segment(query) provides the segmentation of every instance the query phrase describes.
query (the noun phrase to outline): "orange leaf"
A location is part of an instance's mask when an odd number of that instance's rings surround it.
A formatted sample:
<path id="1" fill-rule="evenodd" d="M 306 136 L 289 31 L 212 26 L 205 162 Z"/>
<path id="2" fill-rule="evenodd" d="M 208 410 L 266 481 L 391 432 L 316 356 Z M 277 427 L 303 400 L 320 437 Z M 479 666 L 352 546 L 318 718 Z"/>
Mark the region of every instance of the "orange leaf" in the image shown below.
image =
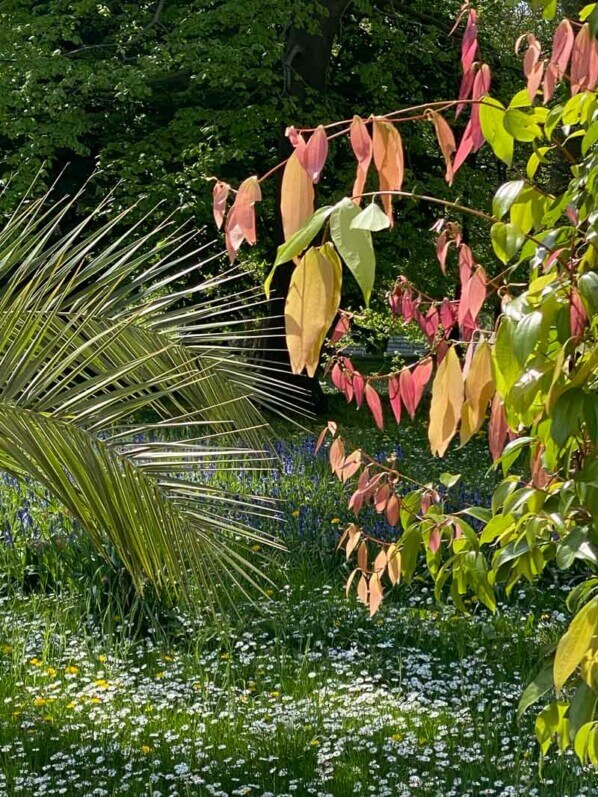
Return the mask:
<path id="1" fill-rule="evenodd" d="M 490 419 L 488 428 L 489 448 L 493 460 L 496 460 L 502 453 L 509 429 L 507 421 L 503 402 L 498 393 L 495 393 L 491 407 Z"/>
<path id="2" fill-rule="evenodd" d="M 464 389 L 463 378 L 458 358 L 455 350 L 452 346 L 447 352 L 438 369 L 433 383 L 428 434 L 432 453 L 442 457 L 456 431 L 464 398 Z"/>
<path id="3" fill-rule="evenodd" d="M 448 123 L 441 114 L 431 110 L 430 117 L 434 126 L 438 142 L 445 161 L 446 167 L 445 179 L 450 186 L 452 184 L 453 178 L 452 156 L 456 149 L 456 144 L 453 132 Z"/>
<path id="4" fill-rule="evenodd" d="M 361 538 L 361 533 L 354 524 L 350 524 L 349 529 L 349 538 L 348 542 L 346 546 L 346 559 L 348 560 L 350 556 L 355 549 Z"/>
<path id="5" fill-rule="evenodd" d="M 329 453 L 329 459 L 332 471 L 336 475 L 340 477 L 342 466 L 344 462 L 344 445 L 341 438 L 336 438 L 331 445 Z"/>
<path id="6" fill-rule="evenodd" d="M 386 568 L 387 564 L 387 559 L 386 552 L 382 548 L 377 555 L 374 561 L 373 570 L 381 576 Z"/>
<path id="7" fill-rule="evenodd" d="M 386 509 L 386 518 L 388 523 L 392 526 L 396 526 L 399 520 L 400 506 L 400 500 L 394 492 L 390 497 L 387 504 Z"/>
<path id="8" fill-rule="evenodd" d="M 380 118 L 375 118 L 373 124 L 374 128 L 373 139 L 373 157 L 379 176 L 379 188 L 381 192 L 397 191 L 401 190 L 404 174 L 404 160 L 401 136 L 394 125 Z M 393 224 L 392 209 L 392 195 L 387 193 L 381 196 L 382 202 L 392 227 Z"/>
<path id="9" fill-rule="evenodd" d="M 296 151 L 290 157 L 285 166 L 282 181 L 280 206 L 284 236 L 287 241 L 297 230 L 301 228 L 306 220 L 314 212 L 314 190 L 312 181 L 306 171 L 301 164 Z"/>
<path id="10" fill-rule="evenodd" d="M 357 597 L 362 603 L 367 605 L 368 601 L 368 586 L 366 577 L 362 574 L 360 579 L 358 583 L 357 592 Z"/>
<path id="11" fill-rule="evenodd" d="M 371 618 L 377 612 L 382 602 L 383 596 L 383 591 L 381 582 L 378 573 L 374 573 L 370 579 L 369 586 L 370 590 L 369 597 L 369 612 Z"/>
<path id="12" fill-rule="evenodd" d="M 346 584 L 345 591 L 346 597 L 348 597 L 351 586 L 354 579 L 359 570 L 358 568 L 355 568 L 351 573 L 348 578 Z"/>
<path id="13" fill-rule="evenodd" d="M 361 204 L 361 196 L 366 180 L 372 156 L 372 141 L 365 123 L 357 114 L 353 119 L 350 128 L 350 140 L 352 148 L 358 162 L 357 172 L 352 194 L 357 205 Z"/>
<path id="14" fill-rule="evenodd" d="M 358 558 L 358 566 L 363 572 L 367 571 L 368 559 L 368 555 L 367 544 L 364 540 L 359 546 L 357 560 Z"/>

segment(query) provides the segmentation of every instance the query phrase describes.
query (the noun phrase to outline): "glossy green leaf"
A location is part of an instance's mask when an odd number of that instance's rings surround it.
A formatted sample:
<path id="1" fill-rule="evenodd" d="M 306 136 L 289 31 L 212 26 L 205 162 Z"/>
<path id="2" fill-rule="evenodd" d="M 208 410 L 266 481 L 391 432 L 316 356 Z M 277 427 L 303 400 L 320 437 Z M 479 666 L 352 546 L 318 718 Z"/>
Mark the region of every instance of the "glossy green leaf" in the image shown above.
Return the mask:
<path id="1" fill-rule="evenodd" d="M 332 239 L 339 253 L 355 278 L 363 294 L 367 306 L 368 306 L 375 279 L 375 257 L 370 231 L 362 229 L 353 229 L 351 223 L 361 213 L 358 207 L 350 198 L 345 198 L 336 205 L 330 219 L 330 230 Z"/>
<path id="2" fill-rule="evenodd" d="M 496 222 L 491 229 L 491 240 L 494 252 L 501 262 L 506 264 L 514 257 L 525 241 L 525 236 L 514 224 L 510 223 Z"/>
<path id="3" fill-rule="evenodd" d="M 520 698 L 517 710 L 518 719 L 520 719 L 525 711 L 547 693 L 553 687 L 552 666 L 550 665 L 540 671 L 533 680 L 525 689 Z"/>
<path id="4" fill-rule="evenodd" d="M 597 314 L 598 312 L 598 272 L 592 271 L 584 274 L 579 278 L 578 285 L 579 292 L 589 311 L 590 315 Z"/>
<path id="5" fill-rule="evenodd" d="M 520 364 L 523 365 L 535 347 L 540 335 L 543 317 L 541 311 L 535 311 L 523 317 L 518 323 L 515 329 L 513 337 L 513 350 Z"/>
<path id="6" fill-rule="evenodd" d="M 484 137 L 491 147 L 496 156 L 508 166 L 512 164 L 514 145 L 514 140 L 511 134 L 510 135 L 503 125 L 503 121 L 505 114 L 505 108 L 501 102 L 491 97 L 486 97 L 480 105 L 480 123 Z"/>
<path id="7" fill-rule="evenodd" d="M 523 142 L 531 142 L 538 138 L 542 138 L 542 130 L 531 115 L 525 113 L 517 109 L 508 109 L 504 115 L 504 126 L 507 132 L 517 140 Z"/>
<path id="8" fill-rule="evenodd" d="M 525 184 L 524 180 L 516 180 L 503 183 L 498 189 L 493 199 L 492 206 L 492 213 L 496 218 L 501 219 L 510 208 L 524 188 Z"/>
<path id="9" fill-rule="evenodd" d="M 307 247 L 320 230 L 326 220 L 331 214 L 336 206 L 323 206 L 315 211 L 305 222 L 302 227 L 295 232 L 285 243 L 278 247 L 274 267 L 293 259 L 301 254 Z"/>

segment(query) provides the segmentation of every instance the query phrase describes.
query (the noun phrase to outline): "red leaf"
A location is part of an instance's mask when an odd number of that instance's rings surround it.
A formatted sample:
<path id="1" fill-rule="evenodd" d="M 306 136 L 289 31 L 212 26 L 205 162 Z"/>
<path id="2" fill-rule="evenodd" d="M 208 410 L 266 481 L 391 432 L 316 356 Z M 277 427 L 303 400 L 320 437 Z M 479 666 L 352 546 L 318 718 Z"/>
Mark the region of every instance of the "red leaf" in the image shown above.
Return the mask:
<path id="1" fill-rule="evenodd" d="M 508 426 L 503 403 L 498 393 L 495 393 L 492 402 L 488 429 L 489 447 L 491 455 L 494 461 L 500 456 L 503 450 L 509 429 Z"/>
<path id="2" fill-rule="evenodd" d="M 213 215 L 218 229 L 220 229 L 224 221 L 227 200 L 230 190 L 230 186 L 226 183 L 217 180 L 213 190 Z"/>
<path id="3" fill-rule="evenodd" d="M 373 152 L 372 140 L 370 136 L 365 123 L 357 114 L 353 119 L 350 128 L 350 140 L 352 148 L 358 162 L 357 172 L 352 193 L 355 202 L 359 205 L 361 201 L 360 195 L 362 194 Z"/>
<path id="4" fill-rule="evenodd" d="M 566 71 L 572 51 L 575 38 L 572 26 L 568 19 L 564 19 L 557 28 L 554 35 L 552 51 L 550 59 L 550 64 L 555 66 L 557 70 L 557 77 L 560 78 Z"/>
<path id="5" fill-rule="evenodd" d="M 588 322 L 588 317 L 577 288 L 573 287 L 571 290 L 570 301 L 570 326 L 571 336 L 575 339 L 579 339 L 583 334 L 584 329 Z"/>
<path id="6" fill-rule="evenodd" d="M 404 157 L 401 137 L 396 127 L 391 123 L 381 118 L 375 118 L 373 124 L 374 128 L 373 139 L 373 157 L 379 176 L 379 187 L 381 192 L 401 191 L 404 174 Z M 384 192 L 381 197 L 383 205 L 392 227 L 394 223 L 392 213 L 392 195 Z"/>
<path id="7" fill-rule="evenodd" d="M 309 139 L 303 154 L 300 158 L 302 164 L 314 183 L 318 182 L 328 154 L 328 140 L 324 127 L 319 125 Z"/>
<path id="8" fill-rule="evenodd" d="M 345 334 L 349 331 L 350 325 L 349 318 L 342 314 L 336 324 L 331 335 L 330 341 L 333 345 L 343 338 Z"/>
<path id="9" fill-rule="evenodd" d="M 467 315 L 471 316 L 471 322 L 475 323 L 477 317 L 486 297 L 486 277 L 484 269 L 479 265 L 466 284 L 459 303 L 458 318 L 459 325 L 463 327 Z"/>
<path id="10" fill-rule="evenodd" d="M 587 22 L 581 28 L 575 38 L 571 59 L 570 74 L 572 95 L 582 91 L 592 91 L 598 83 L 598 41 L 592 34 Z"/>
<path id="11" fill-rule="evenodd" d="M 439 320 L 439 314 L 435 307 L 432 304 L 425 316 L 419 316 L 418 321 L 420 327 L 426 336 L 429 342 L 432 343 L 435 339 L 438 328 Z"/>
<path id="12" fill-rule="evenodd" d="M 401 371 L 399 378 L 399 382 L 401 397 L 404 405 L 413 420 L 416 410 L 422 398 L 425 387 L 429 381 L 431 376 L 433 367 L 431 358 L 428 358 L 421 363 L 417 365 L 413 372 L 406 368 Z"/>
<path id="13" fill-rule="evenodd" d="M 439 314 L 440 322 L 442 325 L 445 335 L 449 334 L 456 321 L 457 315 L 453 302 L 445 298 L 440 305 Z"/>
<path id="14" fill-rule="evenodd" d="M 469 154 L 473 151 L 474 142 L 472 136 L 472 122 L 470 118 L 465 129 L 453 162 L 453 175 L 457 171 L 466 159 Z"/>
<path id="15" fill-rule="evenodd" d="M 402 315 L 406 323 L 411 322 L 414 318 L 416 309 L 419 302 L 414 301 L 411 290 L 409 288 L 403 295 L 401 305 Z"/>
<path id="16" fill-rule="evenodd" d="M 341 393 L 344 389 L 345 383 L 345 379 L 343 371 L 339 364 L 335 363 L 332 369 L 331 378 L 334 385 Z"/>
<path id="17" fill-rule="evenodd" d="M 490 70 L 487 64 L 482 64 L 475 78 L 472 95 L 474 100 L 479 100 L 489 93 L 491 81 L 491 75 Z M 479 108 L 479 104 L 475 103 L 472 107 L 471 118 L 471 133 L 473 152 L 477 151 L 483 144 L 485 140 L 481 128 Z"/>
<path id="18" fill-rule="evenodd" d="M 476 68 L 474 64 L 463 76 L 460 85 L 458 96 L 459 101 L 466 100 L 470 98 L 472 91 L 476 73 Z M 456 108 L 455 117 L 458 117 L 464 106 L 464 102 L 459 102 Z"/>
<path id="19" fill-rule="evenodd" d="M 400 386 L 398 377 L 393 375 L 389 380 L 389 399 L 392 411 L 398 425 L 401 419 L 401 409 Z"/>
<path id="20" fill-rule="evenodd" d="M 353 381 L 352 372 L 349 371 L 345 373 L 344 393 L 347 403 L 349 403 L 352 401 L 354 394 Z"/>
<path id="21" fill-rule="evenodd" d="M 467 24 L 462 41 L 461 54 L 461 62 L 463 74 L 467 72 L 473 64 L 478 46 L 477 37 L 477 29 L 476 20 L 477 16 L 475 10 L 471 9 L 469 12 Z"/>
<path id="22" fill-rule="evenodd" d="M 437 238 L 436 247 L 436 255 L 440 265 L 442 273 L 446 275 L 446 258 L 448 253 L 448 249 L 452 241 L 448 236 L 446 228 Z"/>
<path id="23" fill-rule="evenodd" d="M 425 388 L 431 377 L 433 369 L 433 364 L 431 358 L 427 358 L 415 367 L 412 374 L 415 394 L 414 397 L 415 403 L 414 412 L 420 402 Z"/>
<path id="24" fill-rule="evenodd" d="M 436 348 L 436 360 L 437 366 L 439 366 L 447 353 L 449 348 L 449 344 L 445 338 L 441 339 Z"/>
<path id="25" fill-rule="evenodd" d="M 360 407 L 362 404 L 364 396 L 365 385 L 365 381 L 361 374 L 355 371 L 353 374 L 352 382 L 357 406 Z"/>
<path id="26" fill-rule="evenodd" d="M 367 404 L 379 429 L 383 429 L 384 425 L 383 420 L 383 414 L 382 407 L 379 395 L 369 382 L 365 384 L 365 396 Z"/>

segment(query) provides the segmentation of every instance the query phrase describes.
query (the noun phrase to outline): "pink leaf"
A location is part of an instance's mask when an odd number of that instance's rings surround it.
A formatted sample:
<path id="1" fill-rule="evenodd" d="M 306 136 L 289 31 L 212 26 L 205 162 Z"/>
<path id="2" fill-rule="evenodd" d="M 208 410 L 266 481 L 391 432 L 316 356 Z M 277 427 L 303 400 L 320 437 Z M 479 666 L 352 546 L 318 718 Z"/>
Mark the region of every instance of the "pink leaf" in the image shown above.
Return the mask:
<path id="1" fill-rule="evenodd" d="M 570 72 L 572 96 L 581 91 L 592 91 L 598 83 L 598 40 L 592 35 L 588 23 L 585 23 L 579 31 L 575 39 L 572 54 Z"/>
<path id="2" fill-rule="evenodd" d="M 365 123 L 357 114 L 353 119 L 350 128 L 350 140 L 352 148 L 358 162 L 357 172 L 352 193 L 354 200 L 358 205 L 361 201 L 360 196 L 363 192 L 364 187 L 373 152 L 372 141 Z"/>
<path id="3" fill-rule="evenodd" d="M 362 404 L 364 396 L 365 381 L 361 374 L 355 371 L 353 374 L 353 378 L 352 381 L 355 398 L 357 406 L 360 407 Z"/>
<path id="4" fill-rule="evenodd" d="M 398 425 L 401 419 L 401 411 L 402 405 L 401 403 L 399 379 L 394 375 L 389 378 L 389 397 L 391 408 Z"/>
<path id="5" fill-rule="evenodd" d="M 411 322 L 414 318 L 415 312 L 417 305 L 413 298 L 411 290 L 409 289 L 403 294 L 401 304 L 402 315 L 404 319 L 407 323 Z"/>
<path id="6" fill-rule="evenodd" d="M 440 265 L 442 273 L 446 275 L 446 259 L 449 247 L 452 241 L 448 236 L 446 228 L 437 238 L 436 247 L 436 255 Z"/>
<path id="7" fill-rule="evenodd" d="M 475 322 L 478 314 L 486 298 L 486 276 L 483 268 L 479 266 L 468 281 L 462 294 L 459 305 L 458 318 L 459 325 L 467 327 L 475 326 Z M 470 319 L 466 319 L 469 314 Z"/>
<path id="8" fill-rule="evenodd" d="M 334 344 L 341 340 L 349 330 L 350 326 L 349 319 L 345 314 L 341 315 L 336 324 L 331 335 L 330 340 L 331 344 Z"/>
<path id="9" fill-rule="evenodd" d="M 414 399 L 414 413 L 419 404 L 423 395 L 424 390 L 431 377 L 433 369 L 432 358 L 427 358 L 417 365 L 413 371 Z"/>
<path id="10" fill-rule="evenodd" d="M 458 95 L 460 101 L 469 99 L 471 95 L 476 73 L 476 67 L 474 63 L 470 68 L 463 76 L 461 82 Z M 464 106 L 465 102 L 459 102 L 456 108 L 455 117 L 458 117 Z"/>
<path id="11" fill-rule="evenodd" d="M 559 79 L 566 71 L 573 47 L 575 37 L 572 26 L 568 19 L 564 19 L 557 28 L 554 37 L 550 63 L 557 67 Z"/>
<path id="12" fill-rule="evenodd" d="M 416 391 L 412 373 L 407 367 L 401 370 L 399 377 L 399 386 L 401 399 L 411 418 L 414 418 L 416 406 Z"/>
<path id="13" fill-rule="evenodd" d="M 257 177 L 253 176 L 243 181 L 237 192 L 235 200 L 228 215 L 225 227 L 227 252 L 232 263 L 235 259 L 238 251 L 244 239 L 253 245 L 256 241 L 255 214 L 254 204 L 261 199 L 261 190 Z"/>
<path id="14" fill-rule="evenodd" d="M 463 244 L 460 248 L 459 253 L 459 276 L 460 280 L 461 294 L 463 293 L 472 273 L 474 264 L 474 260 L 472 252 L 470 248 L 467 244 Z"/>
<path id="15" fill-rule="evenodd" d="M 440 305 L 439 314 L 440 322 L 442 325 L 445 335 L 448 335 L 455 323 L 457 316 L 454 305 L 450 300 L 445 298 Z"/>
<path id="16" fill-rule="evenodd" d="M 345 377 L 342 369 L 339 364 L 340 363 L 335 363 L 332 369 L 331 376 L 332 382 L 337 389 L 342 392 L 344 390 L 345 382 Z"/>
<path id="17" fill-rule="evenodd" d="M 325 129 L 320 125 L 316 129 L 307 143 L 303 159 L 301 159 L 302 164 L 314 183 L 318 182 L 328 154 L 328 141 Z"/>
<path id="18" fill-rule="evenodd" d="M 477 37 L 477 29 L 476 20 L 477 16 L 475 10 L 471 9 L 469 12 L 467 24 L 462 41 L 461 54 L 461 62 L 463 74 L 468 71 L 473 63 L 478 46 Z"/>
<path id="19" fill-rule="evenodd" d="M 453 164 L 453 175 L 457 171 L 466 159 L 469 154 L 473 151 L 472 124 L 471 118 L 467 124 L 460 142 Z"/>
<path id="20" fill-rule="evenodd" d="M 533 102 L 535 98 L 542 80 L 544 72 L 544 64 L 541 62 L 537 62 L 533 67 L 528 76 L 527 85 L 527 91 L 531 102 Z"/>
<path id="21" fill-rule="evenodd" d="M 482 64 L 475 78 L 472 95 L 474 100 L 479 100 L 488 94 L 491 82 L 491 75 L 490 70 L 487 64 Z M 471 129 L 472 147 L 474 152 L 478 150 L 483 144 L 485 140 L 481 128 L 479 109 L 479 104 L 475 103 L 472 107 L 471 118 Z"/>
<path id="22" fill-rule="evenodd" d="M 559 73 L 558 68 L 554 63 L 549 63 L 545 72 L 543 82 L 543 101 L 545 105 L 551 98 L 554 93 L 557 84 L 559 80 Z"/>
<path id="23" fill-rule="evenodd" d="M 379 429 L 383 429 L 383 414 L 381 402 L 379 395 L 368 381 L 365 386 L 365 396 L 367 404 Z"/>
<path id="24" fill-rule="evenodd" d="M 226 183 L 217 180 L 213 190 L 213 213 L 216 224 L 219 230 L 221 228 L 224 221 L 227 200 L 230 190 L 230 186 Z"/>
<path id="25" fill-rule="evenodd" d="M 432 304 L 425 316 L 420 316 L 418 320 L 420 327 L 428 339 L 431 344 L 435 339 L 439 322 L 439 317 L 438 312 Z"/>
<path id="26" fill-rule="evenodd" d="M 441 543 L 441 535 L 439 529 L 435 526 L 430 533 L 429 544 L 428 546 L 430 551 L 434 554 L 438 551 Z"/>
<path id="27" fill-rule="evenodd" d="M 529 78 L 530 74 L 533 72 L 535 67 L 538 62 L 541 52 L 541 47 L 540 43 L 533 34 L 527 34 L 528 47 L 523 63 L 523 67 L 524 75 Z"/>

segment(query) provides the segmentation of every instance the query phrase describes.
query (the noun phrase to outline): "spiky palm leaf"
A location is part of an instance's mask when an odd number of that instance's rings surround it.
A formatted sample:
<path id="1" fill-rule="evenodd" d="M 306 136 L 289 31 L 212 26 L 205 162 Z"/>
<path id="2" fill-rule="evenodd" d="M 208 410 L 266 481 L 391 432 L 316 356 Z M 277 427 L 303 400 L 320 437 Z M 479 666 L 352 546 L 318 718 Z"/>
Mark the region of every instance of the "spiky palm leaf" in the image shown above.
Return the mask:
<path id="1" fill-rule="evenodd" d="M 261 467 L 267 458 L 268 429 L 253 400 L 268 401 L 267 381 L 256 379 L 242 353 L 248 335 L 235 315 L 260 299 L 250 290 L 226 298 L 222 287 L 237 277 L 233 272 L 192 285 L 184 291 L 172 290 L 183 276 L 188 280 L 200 269 L 202 250 L 193 245 L 193 234 L 163 223 L 148 234 L 138 234 L 138 224 L 119 234 L 128 211 L 102 221 L 110 207 L 109 198 L 65 236 L 59 231 L 77 198 L 49 205 L 49 196 L 23 203 L 0 230 L 0 468 L 18 477 L 33 477 L 58 497 L 100 548 L 109 538 L 140 589 L 148 579 L 160 589 L 183 588 L 190 568 L 206 591 L 226 573 L 235 580 L 251 579 L 259 571 L 242 553 L 240 543 L 277 545 L 275 539 L 231 518 L 234 512 L 265 514 L 272 510 L 249 499 L 227 496 L 196 476 L 209 466 L 227 469 Z M 152 414 L 153 422 L 130 425 L 130 418 L 142 412 Z M 178 443 L 164 439 L 172 428 L 186 433 Z"/>

